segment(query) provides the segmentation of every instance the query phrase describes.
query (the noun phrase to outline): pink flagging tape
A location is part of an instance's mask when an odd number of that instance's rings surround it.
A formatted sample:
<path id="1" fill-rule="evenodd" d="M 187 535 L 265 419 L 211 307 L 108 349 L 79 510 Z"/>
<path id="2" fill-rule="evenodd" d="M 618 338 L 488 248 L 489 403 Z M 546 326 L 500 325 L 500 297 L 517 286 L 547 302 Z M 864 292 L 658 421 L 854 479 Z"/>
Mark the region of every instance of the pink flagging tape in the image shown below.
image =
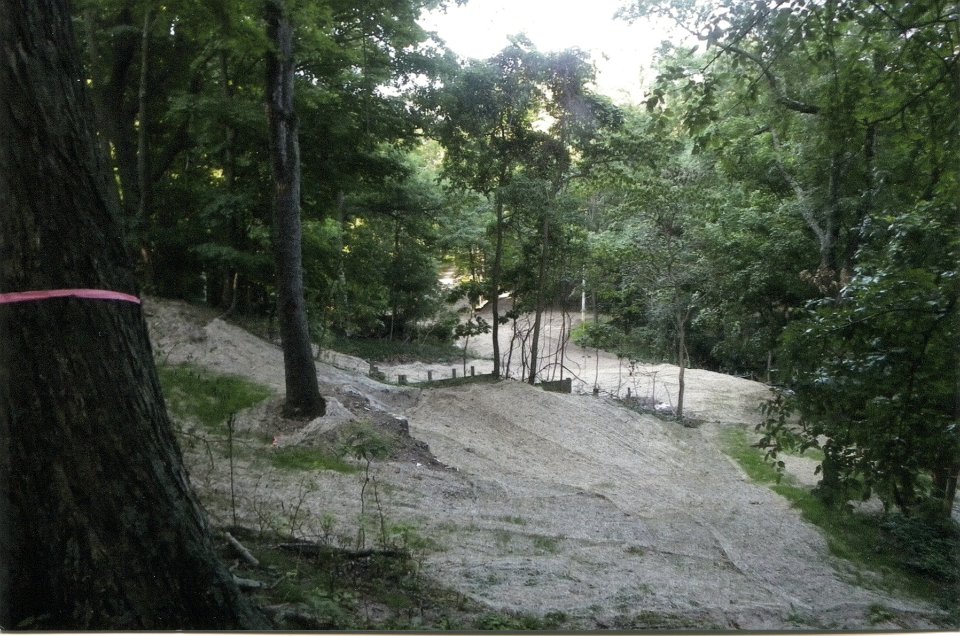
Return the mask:
<path id="1" fill-rule="evenodd" d="M 18 303 L 68 297 L 88 299 L 107 300 L 115 300 L 140 304 L 142 300 L 135 296 L 115 291 L 95 289 L 62 289 L 58 290 L 29 291 L 0 294 L 0 304 Z"/>

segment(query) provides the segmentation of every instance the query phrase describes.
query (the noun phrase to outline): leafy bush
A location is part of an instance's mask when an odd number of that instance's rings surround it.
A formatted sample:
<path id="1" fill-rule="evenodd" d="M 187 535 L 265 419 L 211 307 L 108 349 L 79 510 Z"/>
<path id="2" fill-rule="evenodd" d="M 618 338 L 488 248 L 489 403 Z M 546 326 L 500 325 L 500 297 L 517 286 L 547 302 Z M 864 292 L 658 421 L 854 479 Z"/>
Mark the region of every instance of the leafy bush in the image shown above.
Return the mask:
<path id="1" fill-rule="evenodd" d="M 857 273 L 836 298 L 825 298 L 814 305 L 808 317 L 789 326 L 783 336 L 784 370 L 789 389 L 782 391 L 768 408 L 764 444 L 775 452 L 788 444 L 821 448 L 824 453 L 822 494 L 839 505 L 854 496 L 877 496 L 887 505 L 910 515 L 922 509 L 935 510 L 940 518 L 949 518 L 955 494 L 951 484 L 960 470 L 960 431 L 956 419 L 956 390 L 960 370 L 956 362 L 956 343 L 960 337 L 960 321 L 956 320 L 958 284 L 954 272 L 939 273 L 933 268 L 913 267 Z"/>
<path id="2" fill-rule="evenodd" d="M 618 329 L 610 323 L 606 323 L 593 321 L 588 321 L 582 323 L 573 329 L 571 336 L 572 341 L 579 346 L 586 348 L 590 348 L 612 350 L 623 336 Z"/>

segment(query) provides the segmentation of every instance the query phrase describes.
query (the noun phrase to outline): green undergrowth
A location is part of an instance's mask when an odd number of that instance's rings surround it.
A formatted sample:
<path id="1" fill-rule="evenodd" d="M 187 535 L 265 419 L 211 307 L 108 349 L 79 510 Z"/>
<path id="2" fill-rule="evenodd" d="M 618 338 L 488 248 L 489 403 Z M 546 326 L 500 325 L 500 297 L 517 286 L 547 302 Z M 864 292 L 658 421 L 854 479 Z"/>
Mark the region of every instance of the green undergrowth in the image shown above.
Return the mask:
<path id="1" fill-rule="evenodd" d="M 784 482 L 791 482 L 788 476 L 781 477 L 775 466 L 764 458 L 764 453 L 751 445 L 747 432 L 743 428 L 731 427 L 724 430 L 724 451 L 733 458 L 753 481 L 762 484 L 778 484 Z"/>
<path id="2" fill-rule="evenodd" d="M 773 463 L 766 459 L 763 451 L 753 445 L 744 428 L 731 428 L 724 432 L 724 451 L 735 460 L 754 482 L 765 485 L 789 501 L 801 513 L 802 518 L 821 529 L 833 555 L 854 565 L 851 575 L 855 583 L 935 603 L 945 608 L 950 615 L 946 620 L 953 626 L 960 624 L 960 611 L 956 608 L 960 600 L 960 530 L 954 522 L 936 522 L 889 513 L 873 514 L 857 512 L 848 507 L 828 506 L 812 489 L 798 485 L 789 475 L 781 475 Z"/>
<path id="3" fill-rule="evenodd" d="M 288 447 L 271 450 L 269 455 L 270 463 L 277 468 L 294 471 L 308 471 L 327 470 L 347 474 L 355 473 L 360 471 L 360 467 L 354 464 L 350 464 L 341 457 L 325 449 L 304 447 Z"/>
<path id="4" fill-rule="evenodd" d="M 235 375 L 220 374 L 197 366 L 185 365 L 158 365 L 158 373 L 168 408 L 175 419 L 196 421 L 209 431 L 226 434 L 229 416 L 252 406 L 273 395 L 273 390 Z"/>
<path id="5" fill-rule="evenodd" d="M 237 563 L 233 571 L 236 576 L 263 584 L 262 588 L 248 592 L 254 603 L 264 608 L 279 630 L 542 630 L 569 627 L 567 616 L 559 611 L 541 616 L 497 611 L 458 592 L 441 585 L 423 573 L 423 558 L 437 546 L 410 528 L 394 534 L 394 540 L 374 549 L 350 549 L 322 543 L 295 542 L 290 538 L 235 527 L 228 529 L 258 561 L 258 566 L 237 559 L 237 554 L 226 541 L 218 542 L 223 560 Z"/>
<path id="6" fill-rule="evenodd" d="M 241 563 L 233 572 L 239 577 L 264 582 L 265 588 L 250 593 L 255 603 L 268 608 L 278 630 L 297 630 L 382 631 L 386 630 L 449 631 L 545 631 L 550 632 L 595 629 L 600 624 L 594 615 L 572 616 L 562 611 L 551 611 L 540 615 L 496 609 L 440 584 L 423 573 L 422 555 L 417 542 L 402 542 L 372 550 L 353 550 L 324 545 L 309 545 L 309 551 L 298 552 L 278 539 L 234 528 L 233 532 L 259 561 L 259 567 Z M 618 629 L 717 629 L 697 619 L 653 612 L 642 612 L 635 615 L 622 615 L 612 620 Z M 224 559 L 237 560 L 229 546 L 221 545 Z"/>
<path id="7" fill-rule="evenodd" d="M 286 630 L 410 629 L 429 626 L 441 629 L 461 627 L 464 617 L 475 611 L 468 600 L 455 592 L 441 588 L 421 574 L 421 554 L 400 544 L 377 549 L 354 550 L 319 544 L 301 544 L 301 550 L 289 539 L 232 528 L 232 532 L 259 561 L 258 567 L 245 563 L 235 571 L 238 576 L 263 583 L 266 587 L 251 594 L 258 606 L 270 608 L 276 628 Z M 224 559 L 235 559 L 228 545 L 222 545 Z"/>

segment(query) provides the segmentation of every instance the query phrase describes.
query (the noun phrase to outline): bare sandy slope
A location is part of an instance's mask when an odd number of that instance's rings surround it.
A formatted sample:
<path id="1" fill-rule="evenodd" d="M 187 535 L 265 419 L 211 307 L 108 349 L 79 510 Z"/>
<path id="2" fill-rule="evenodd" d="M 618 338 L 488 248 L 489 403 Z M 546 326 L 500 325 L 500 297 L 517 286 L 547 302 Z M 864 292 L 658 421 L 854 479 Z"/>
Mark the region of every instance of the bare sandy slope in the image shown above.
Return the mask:
<path id="1" fill-rule="evenodd" d="M 412 437 L 423 441 L 448 470 L 415 460 L 382 462 L 375 469 L 385 516 L 391 524 L 409 523 L 438 544 L 424 557 L 427 574 L 493 607 L 542 614 L 560 610 L 582 628 L 642 625 L 635 618 L 646 611 L 674 615 L 676 626 L 756 629 L 929 627 L 937 610 L 854 585 L 851 567 L 830 557 L 823 537 L 770 489 L 751 484 L 738 467 L 718 450 L 718 433 L 724 427 L 756 420 L 756 404 L 767 392 L 761 384 L 703 371 L 688 371 L 688 411 L 707 422 L 693 429 L 624 409 L 603 396 L 554 394 L 515 381 L 426 390 L 381 385 L 356 372 L 320 364 L 319 375 L 332 406 L 327 423 L 313 422 L 314 429 L 330 428 L 334 420 L 369 419 L 370 413 L 387 411 L 406 417 Z M 337 518 L 334 534 L 354 537 L 360 509 L 358 476 L 321 472 L 306 477 L 276 470 L 250 458 L 240 463 L 237 479 L 241 522 L 254 527 L 268 519 L 288 518 L 293 505 L 300 503 L 295 531 L 312 538 L 321 534 L 319 521 L 325 513 Z M 192 308 L 177 303 L 151 302 L 147 307 L 157 357 L 172 362 L 189 361 L 224 372 L 239 373 L 282 391 L 282 364 L 278 348 L 220 320 L 204 324 Z M 193 480 L 215 518 L 227 522 L 228 497 L 222 468 L 198 451 L 190 453 Z M 668 392 L 673 369 L 665 365 L 641 370 L 636 387 L 656 373 Z M 601 376 L 624 383 L 620 366 L 606 359 Z M 872 608 L 879 606 L 897 618 L 871 624 Z M 343 359 L 342 366 L 363 368 L 362 361 Z"/>

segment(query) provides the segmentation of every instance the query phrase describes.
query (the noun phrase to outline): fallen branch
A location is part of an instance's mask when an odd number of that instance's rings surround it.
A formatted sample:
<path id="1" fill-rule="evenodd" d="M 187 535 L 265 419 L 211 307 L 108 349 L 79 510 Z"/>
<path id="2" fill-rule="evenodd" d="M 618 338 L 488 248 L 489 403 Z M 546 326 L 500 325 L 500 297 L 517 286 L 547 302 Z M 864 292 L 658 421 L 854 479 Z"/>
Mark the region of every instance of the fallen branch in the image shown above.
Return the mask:
<path id="1" fill-rule="evenodd" d="M 258 567 L 260 564 L 257 558 L 244 546 L 235 538 L 230 533 L 225 531 L 224 536 L 228 542 L 238 554 L 240 556 L 249 564 L 253 566 Z"/>
<path id="2" fill-rule="evenodd" d="M 234 581 L 240 589 L 252 590 L 255 589 L 262 589 L 267 587 L 265 583 L 257 580 L 242 578 L 234 575 Z"/>

